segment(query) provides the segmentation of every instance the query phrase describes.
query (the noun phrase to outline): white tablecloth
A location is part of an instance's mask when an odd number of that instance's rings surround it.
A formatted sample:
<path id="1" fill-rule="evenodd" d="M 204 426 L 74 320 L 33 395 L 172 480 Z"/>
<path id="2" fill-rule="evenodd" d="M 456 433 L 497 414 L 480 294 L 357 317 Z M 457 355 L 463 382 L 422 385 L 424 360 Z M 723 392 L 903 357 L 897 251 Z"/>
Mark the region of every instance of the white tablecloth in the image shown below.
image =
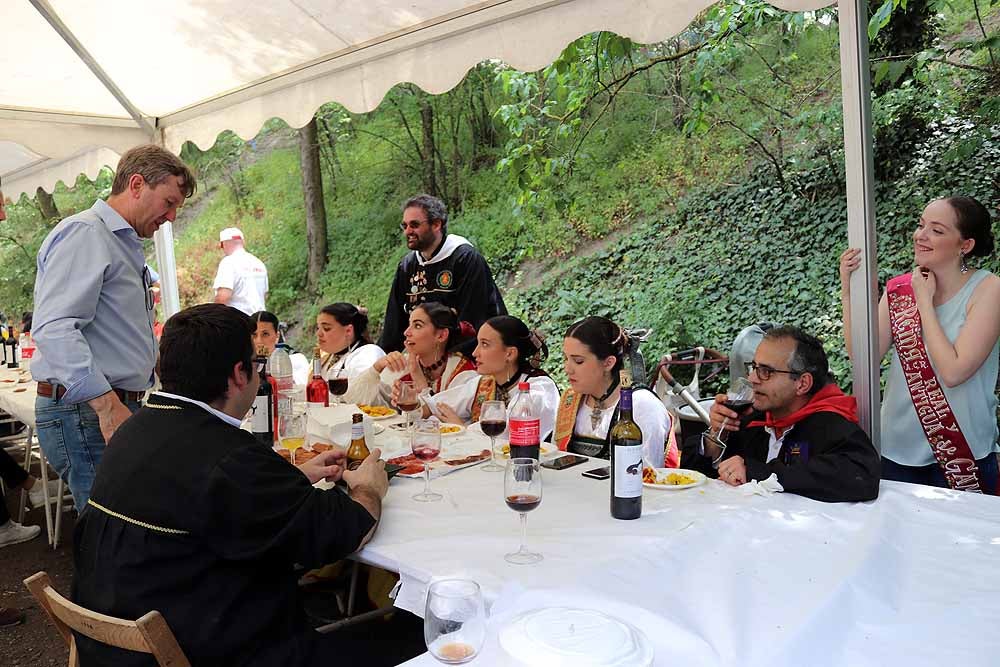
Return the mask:
<path id="1" fill-rule="evenodd" d="M 16 380 L 20 378 L 30 379 L 30 373 L 20 374 L 18 370 L 10 370 L 4 366 L 0 371 L 0 408 L 31 427 L 35 426 L 35 399 L 37 391 L 37 384 L 33 381 L 21 383 L 17 382 L 4 382 L 4 380 Z M 28 369 L 29 365 L 27 361 L 23 361 L 19 364 L 21 369 Z M 14 391 L 17 389 L 24 389 L 24 391 Z"/>
<path id="2" fill-rule="evenodd" d="M 409 498 L 422 484 L 415 480 L 393 480 L 377 535 L 360 553 L 360 559 L 402 574 L 397 606 L 422 616 L 427 583 L 442 576 L 477 580 L 487 600 L 510 613 L 567 599 L 590 600 L 599 608 L 636 609 L 629 618 L 655 641 L 658 665 L 796 665 L 996 665 L 1000 649 L 996 626 L 1000 613 L 1000 501 L 996 498 L 884 481 L 878 501 L 858 504 L 825 504 L 790 494 L 750 496 L 716 481 L 685 491 L 645 490 L 642 519 L 616 522 L 609 516 L 609 482 L 582 478 L 586 465 L 559 471 L 545 471 L 542 505 L 528 516 L 528 547 L 545 555 L 540 564 L 521 567 L 504 562 L 503 554 L 518 548 L 518 518 L 503 502 L 503 475 L 470 468 L 434 481 L 433 488 L 446 496 L 441 503 L 416 503 Z M 471 664 L 496 665 L 496 651 L 489 649 Z M 438 664 L 426 654 L 407 665 Z"/>

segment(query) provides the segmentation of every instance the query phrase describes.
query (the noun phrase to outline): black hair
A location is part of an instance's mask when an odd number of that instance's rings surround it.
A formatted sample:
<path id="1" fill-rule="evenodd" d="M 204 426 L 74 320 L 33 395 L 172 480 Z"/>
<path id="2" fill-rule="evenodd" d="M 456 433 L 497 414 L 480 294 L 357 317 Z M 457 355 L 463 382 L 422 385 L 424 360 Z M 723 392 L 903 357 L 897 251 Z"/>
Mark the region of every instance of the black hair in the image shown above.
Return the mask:
<path id="1" fill-rule="evenodd" d="M 432 223 L 436 220 L 441 221 L 441 231 L 443 235 L 447 234 L 448 215 L 446 206 L 442 200 L 429 194 L 420 194 L 408 199 L 402 206 L 403 211 L 411 207 L 420 207 L 426 214 L 428 223 Z"/>
<path id="2" fill-rule="evenodd" d="M 343 302 L 339 302 L 322 307 L 320 312 L 333 318 L 342 326 L 353 325 L 356 339 L 362 341 L 367 344 L 372 342 L 370 334 L 368 330 L 368 313 L 367 309 Z"/>
<path id="3" fill-rule="evenodd" d="M 23 333 L 30 333 L 32 326 L 33 315 L 33 311 L 25 311 L 22 315 L 22 323 L 21 327 Z"/>
<path id="4" fill-rule="evenodd" d="M 446 329 L 450 333 L 446 345 L 446 352 L 460 351 L 463 355 L 468 356 L 467 346 L 475 337 L 475 332 L 467 322 L 460 321 L 456 310 L 438 302 L 425 302 L 418 305 L 414 310 L 420 309 L 426 313 L 432 324 L 437 329 Z"/>
<path id="5" fill-rule="evenodd" d="M 259 311 L 250 316 L 250 317 L 254 324 L 254 330 L 258 322 L 265 322 L 272 325 L 276 334 L 279 334 L 279 320 L 276 315 L 268 311 Z"/>
<path id="6" fill-rule="evenodd" d="M 500 315 L 490 319 L 484 323 L 497 331 L 504 345 L 508 347 L 514 347 L 518 350 L 517 363 L 519 373 L 526 374 L 530 377 L 549 375 L 540 368 L 541 363 L 548 357 L 549 351 L 543 339 L 535 332 L 530 330 L 525 323 L 518 318 L 506 315 Z"/>
<path id="7" fill-rule="evenodd" d="M 799 375 L 809 373 L 813 379 L 813 383 L 808 395 L 814 395 L 821 389 L 833 381 L 829 371 L 828 359 L 821 341 L 817 338 L 793 326 L 780 326 L 769 330 L 763 338 L 768 340 L 791 339 L 795 341 L 796 347 L 789 361 L 789 370 Z"/>
<path id="8" fill-rule="evenodd" d="M 975 243 L 973 249 L 968 253 L 968 257 L 985 257 L 991 255 L 994 250 L 994 239 L 991 227 L 991 217 L 987 208 L 976 199 L 966 196 L 953 196 L 945 199 L 955 212 L 957 217 L 957 227 L 963 239 L 973 239 Z"/>
<path id="9" fill-rule="evenodd" d="M 573 338 L 585 344 L 593 354 L 602 360 L 612 356 L 616 358 L 616 363 L 611 371 L 612 377 L 616 377 L 624 365 L 624 351 L 628 340 L 624 330 L 617 324 L 606 318 L 598 316 L 589 316 L 571 325 L 565 334 L 564 338 Z"/>
<path id="10" fill-rule="evenodd" d="M 158 374 L 164 391 L 209 403 L 224 397 L 228 388 L 228 379 L 237 363 L 242 364 L 243 372 L 248 378 L 253 371 L 252 362 L 254 354 L 252 336 L 256 328 L 253 320 L 241 311 L 222 304 L 202 304 L 185 309 L 170 317 L 165 324 L 159 346 Z"/>

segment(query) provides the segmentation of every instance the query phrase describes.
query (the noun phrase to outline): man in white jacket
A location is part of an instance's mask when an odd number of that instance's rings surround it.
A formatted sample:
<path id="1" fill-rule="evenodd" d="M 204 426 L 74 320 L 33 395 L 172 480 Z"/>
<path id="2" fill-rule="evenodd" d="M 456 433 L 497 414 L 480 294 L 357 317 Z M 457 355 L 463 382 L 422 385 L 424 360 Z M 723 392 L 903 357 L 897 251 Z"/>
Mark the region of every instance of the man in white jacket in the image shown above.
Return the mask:
<path id="1" fill-rule="evenodd" d="M 265 265 L 256 257 L 244 249 L 244 235 L 239 228 L 231 227 L 220 231 L 220 246 L 225 254 L 219 265 L 213 285 L 216 303 L 225 304 L 240 310 L 248 315 L 265 310 L 265 303 L 268 290 L 268 274 Z"/>
<path id="2" fill-rule="evenodd" d="M 411 198 L 403 205 L 402 230 L 410 251 L 399 264 L 388 300 L 379 346 L 387 352 L 401 350 L 409 313 L 413 308 L 427 301 L 437 301 L 455 309 L 460 319 L 470 322 L 477 330 L 482 323 L 494 316 L 508 313 L 488 265 L 483 257 L 467 239 L 447 232 L 447 210 L 441 199 L 423 194 Z"/>

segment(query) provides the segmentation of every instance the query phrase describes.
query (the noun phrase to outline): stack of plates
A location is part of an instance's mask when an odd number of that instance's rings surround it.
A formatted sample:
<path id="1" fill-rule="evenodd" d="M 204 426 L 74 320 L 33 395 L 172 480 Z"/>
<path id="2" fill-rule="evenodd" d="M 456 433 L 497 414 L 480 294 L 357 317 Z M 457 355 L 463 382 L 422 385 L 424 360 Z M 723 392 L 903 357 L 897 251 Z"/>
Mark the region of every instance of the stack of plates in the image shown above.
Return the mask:
<path id="1" fill-rule="evenodd" d="M 562 607 L 531 610 L 514 617 L 499 630 L 498 638 L 504 665 L 510 667 L 650 667 L 653 662 L 653 652 L 650 642 L 642 632 L 625 622 L 596 610 Z"/>

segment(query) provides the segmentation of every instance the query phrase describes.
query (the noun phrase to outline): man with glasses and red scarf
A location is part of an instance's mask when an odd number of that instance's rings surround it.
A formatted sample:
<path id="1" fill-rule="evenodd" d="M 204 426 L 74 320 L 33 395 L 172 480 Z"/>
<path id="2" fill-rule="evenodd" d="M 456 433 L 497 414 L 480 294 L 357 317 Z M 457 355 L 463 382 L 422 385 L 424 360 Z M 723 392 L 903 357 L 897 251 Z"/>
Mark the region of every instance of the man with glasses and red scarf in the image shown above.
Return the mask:
<path id="1" fill-rule="evenodd" d="M 422 303 L 430 301 L 440 302 L 456 310 L 460 319 L 471 323 L 477 331 L 481 324 L 492 317 L 508 314 L 489 267 L 483 257 L 467 239 L 447 232 L 447 210 L 441 199 L 423 194 L 411 198 L 403 205 L 403 217 L 400 225 L 410 251 L 399 264 L 388 300 L 379 346 L 387 352 L 402 350 L 404 335 L 410 312 Z"/>
<path id="2" fill-rule="evenodd" d="M 32 375 L 38 384 L 35 406 L 38 440 L 49 462 L 70 487 L 78 511 L 85 506 L 108 439 L 137 408 L 145 391 L 152 386 L 156 352 L 153 321 L 152 275 L 145 263 L 143 239 L 149 239 L 164 222 L 174 220 L 179 206 L 195 192 L 195 177 L 177 156 L 154 144 L 132 148 L 121 156 L 108 200 L 97 200 L 91 208 L 63 219 L 51 230 L 38 251 L 32 335 L 37 348 L 31 364 Z"/>
<path id="3" fill-rule="evenodd" d="M 794 327 L 779 327 L 769 331 L 762 340 L 749 367 L 749 378 L 754 390 L 753 405 L 740 415 L 724 406 L 725 395 L 718 396 L 710 412 L 713 432 L 722 427 L 730 433 L 723 453 L 706 444 L 706 454 L 718 457 L 718 478 L 733 486 L 768 480 L 767 487 L 827 502 L 862 501 L 874 499 L 879 493 L 880 459 L 867 434 L 858 425 L 855 399 L 844 394 L 830 377 L 827 358 L 820 341 Z"/>

